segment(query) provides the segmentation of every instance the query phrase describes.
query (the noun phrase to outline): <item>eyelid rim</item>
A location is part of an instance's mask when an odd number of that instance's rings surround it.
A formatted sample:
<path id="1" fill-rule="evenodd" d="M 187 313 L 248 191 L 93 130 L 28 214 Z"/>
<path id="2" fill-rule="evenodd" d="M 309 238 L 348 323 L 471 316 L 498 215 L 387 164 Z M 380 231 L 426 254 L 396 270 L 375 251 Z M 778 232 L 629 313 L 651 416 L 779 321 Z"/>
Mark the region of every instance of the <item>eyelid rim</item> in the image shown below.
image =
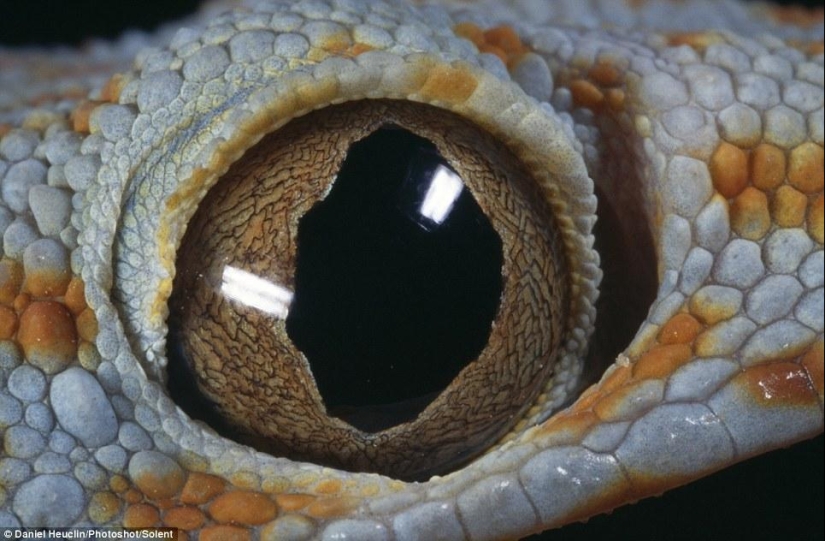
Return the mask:
<path id="1" fill-rule="evenodd" d="M 592 235 L 596 203 L 593 186 L 571 136 L 559 118 L 508 81 L 504 81 L 465 61 L 449 61 L 433 54 L 414 54 L 403 57 L 383 52 L 368 52 L 351 61 L 334 58 L 278 78 L 278 84 L 242 89 L 206 114 L 191 106 L 177 135 L 157 133 L 140 159 L 127 168 L 119 151 L 104 153 L 98 183 L 87 191 L 87 209 L 102 209 L 83 213 L 86 233 L 80 241 L 84 255 L 83 275 L 89 300 L 101 324 L 97 343 L 103 357 L 115 360 L 125 383 L 134 388 L 132 399 L 158 413 L 166 436 L 178 445 L 172 456 L 197 454 L 210 444 L 253 456 L 259 465 L 273 459 L 283 470 L 283 459 L 256 454 L 247 448 L 204 431 L 176 408 L 162 389 L 165 360 L 165 322 L 177 248 L 189 218 L 208 189 L 249 147 L 293 118 L 324 106 L 359 99 L 403 99 L 434 105 L 466 117 L 507 144 L 535 176 L 554 213 L 571 271 L 572 305 L 559 366 L 572 373 L 563 386 L 576 386 L 576 366 L 582 357 L 595 319 L 595 302 L 601 275 Z M 222 463 L 220 476 L 243 470 L 245 462 Z M 116 307 L 106 297 L 110 287 L 120 306 Z M 101 270 L 113 259 L 113 277 Z M 126 148 L 135 141 L 119 141 L 120 148 Z M 563 398 L 551 395 L 548 406 Z M 149 206 L 157 204 L 158 212 L 148 212 Z M 342 73 L 341 62 L 349 64 Z"/>

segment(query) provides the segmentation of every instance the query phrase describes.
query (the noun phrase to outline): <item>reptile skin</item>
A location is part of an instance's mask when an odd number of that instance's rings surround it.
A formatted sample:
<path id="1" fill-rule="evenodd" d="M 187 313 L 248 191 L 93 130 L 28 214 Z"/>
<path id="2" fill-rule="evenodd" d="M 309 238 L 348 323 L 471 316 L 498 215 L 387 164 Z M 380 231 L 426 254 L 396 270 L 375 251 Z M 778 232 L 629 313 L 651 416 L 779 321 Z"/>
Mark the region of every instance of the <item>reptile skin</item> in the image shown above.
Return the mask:
<path id="1" fill-rule="evenodd" d="M 507 539 L 555 528 L 682 485 L 748 458 L 815 436 L 823 430 L 823 13 L 720 3 L 710 23 L 704 6 L 690 3 L 614 3 L 609 17 L 629 30 L 602 24 L 606 2 L 539 3 L 445 2 L 434 5 L 329 0 L 278 3 L 214 4 L 183 26 L 148 38 L 142 53 L 129 41 L 80 53 L 0 50 L 0 225 L 3 241 L 0 265 L 0 526 L 114 525 L 132 527 L 175 525 L 202 539 Z M 372 474 L 349 473 L 264 455 L 214 434 L 179 411 L 165 392 L 165 306 L 180 231 L 205 191 L 262 136 L 310 110 L 363 98 L 420 101 L 458 114 L 494 134 L 552 188 L 546 191 L 568 240 L 571 278 L 580 296 L 558 380 L 505 440 L 464 468 L 422 483 L 406 483 Z M 615 223 L 628 248 L 649 229 L 656 261 L 631 268 L 654 271 L 655 297 L 633 339 L 594 385 L 578 396 L 587 336 L 600 336 L 594 307 L 602 273 L 591 249 L 595 184 L 598 195 L 621 210 Z"/>

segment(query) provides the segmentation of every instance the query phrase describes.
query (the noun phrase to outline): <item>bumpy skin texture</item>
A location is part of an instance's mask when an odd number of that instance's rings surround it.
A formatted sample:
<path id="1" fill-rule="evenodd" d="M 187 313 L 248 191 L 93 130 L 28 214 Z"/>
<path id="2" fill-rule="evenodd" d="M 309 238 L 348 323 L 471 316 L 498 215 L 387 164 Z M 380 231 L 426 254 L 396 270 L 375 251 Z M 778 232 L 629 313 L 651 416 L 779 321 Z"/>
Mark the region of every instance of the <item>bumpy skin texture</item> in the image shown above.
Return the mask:
<path id="1" fill-rule="evenodd" d="M 732 31 L 679 32 L 665 28 L 673 21 L 691 21 L 691 3 L 615 5 L 610 15 L 637 30 L 602 29 L 597 5 L 563 4 L 538 12 L 537 3 L 428 5 L 330 0 L 325 2 L 256 3 L 219 16 L 204 17 L 138 56 L 130 71 L 126 46 L 93 56 L 1 52 L 0 61 L 0 223 L 4 252 L 0 266 L 0 431 L 0 525 L 108 524 L 130 526 L 172 525 L 197 533 L 200 539 L 250 538 L 471 539 L 511 538 L 562 525 L 685 483 L 744 459 L 818 434 L 823 428 L 823 71 L 821 12 L 801 16 L 724 4 L 728 19 L 713 22 Z M 308 110 L 362 97 L 417 100 L 456 112 L 495 134 L 532 168 L 564 222 L 572 273 L 581 295 L 561 374 L 570 382 L 553 388 L 509 440 L 457 473 L 412 485 L 368 474 L 351 474 L 262 455 L 206 431 L 177 410 L 164 391 L 163 319 L 176 243 L 187 218 L 206 189 L 261 136 Z M 576 385 L 600 273 L 592 254 L 593 184 L 627 214 L 621 225 L 629 235 L 650 228 L 658 256 L 658 294 L 638 334 L 600 380 L 566 409 L 549 415 Z M 573 26 L 553 27 L 566 17 Z"/>

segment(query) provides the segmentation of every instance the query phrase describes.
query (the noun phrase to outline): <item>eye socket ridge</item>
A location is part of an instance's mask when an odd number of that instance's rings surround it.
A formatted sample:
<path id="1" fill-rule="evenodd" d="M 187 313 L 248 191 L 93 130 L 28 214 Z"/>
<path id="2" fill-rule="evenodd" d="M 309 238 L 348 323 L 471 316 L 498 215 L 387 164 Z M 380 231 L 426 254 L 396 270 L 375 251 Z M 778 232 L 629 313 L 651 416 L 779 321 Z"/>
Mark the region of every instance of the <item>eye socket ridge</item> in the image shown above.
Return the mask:
<path id="1" fill-rule="evenodd" d="M 203 146 L 203 138 L 184 129 L 175 141 L 167 141 L 161 135 L 141 144 L 147 148 L 120 184 L 130 187 L 120 216 L 103 217 L 117 222 L 110 227 L 101 221 L 101 230 L 113 232 L 114 263 L 113 306 L 120 314 L 132 350 L 151 381 L 166 381 L 166 307 L 175 271 L 174 258 L 185 226 L 205 192 L 230 165 L 238 162 L 263 134 L 279 130 L 289 118 L 299 117 L 308 111 L 368 95 L 379 101 L 382 95 L 435 104 L 442 111 L 453 111 L 492 134 L 499 146 L 507 147 L 535 179 L 536 190 L 551 209 L 559 231 L 575 298 L 571 298 L 567 327 L 577 330 L 566 335 L 561 365 L 571 368 L 583 354 L 595 317 L 594 304 L 600 277 L 591 234 L 596 204 L 592 182 L 560 119 L 525 95 L 518 87 L 464 61 L 448 62 L 434 54 L 413 55 L 387 65 L 384 56 L 367 53 L 360 57 L 343 85 L 332 72 L 322 70 L 324 63 L 306 67 L 314 80 L 309 89 L 304 78 L 280 78 L 278 86 L 246 90 L 244 104 L 227 105 L 226 114 L 215 116 L 207 129 L 224 135 L 207 148 Z M 575 385 L 575 373 L 544 394 L 530 413 L 530 419 L 561 403 Z M 191 451 L 187 443 L 204 436 L 199 425 L 179 413 L 184 432 L 167 435 Z M 470 93 L 458 95 L 439 85 L 449 73 L 473 81 Z M 170 144 L 187 160 L 161 166 Z M 171 119 L 168 123 L 202 129 L 206 127 L 192 119 Z M 84 275 L 92 292 L 99 277 Z M 139 212 L 148 208 L 160 208 L 159 214 Z M 233 441 L 221 439 L 223 445 L 233 448 Z M 104 193 L 94 193 L 92 199 L 100 199 Z M 194 115 L 198 112 L 187 109 L 183 113 Z M 135 269 L 141 268 L 139 280 Z"/>
<path id="2" fill-rule="evenodd" d="M 555 220 L 535 181 L 513 155 L 490 135 L 458 117 L 428 106 L 384 100 L 359 102 L 329 108 L 296 120 L 265 139 L 238 161 L 201 203 L 178 252 L 178 270 L 171 305 L 170 354 L 179 371 L 189 371 L 225 426 L 234 427 L 237 438 L 270 452 L 361 471 L 377 471 L 401 478 L 419 479 L 460 465 L 509 430 L 542 391 L 555 363 L 570 320 L 569 273 Z M 290 338 L 283 318 L 239 309 L 215 292 L 227 265 L 238 266 L 292 292 L 302 224 L 319 200 L 332 197 L 337 175 L 345 169 L 355 141 L 365 139 L 386 125 L 394 125 L 432 142 L 463 180 L 500 237 L 505 256 L 498 272 L 503 282 L 502 299 L 485 348 L 414 420 L 374 432 L 357 430 L 339 418 L 329 417 L 309 365 Z M 188 376 L 178 373 L 170 383 L 176 386 Z"/>

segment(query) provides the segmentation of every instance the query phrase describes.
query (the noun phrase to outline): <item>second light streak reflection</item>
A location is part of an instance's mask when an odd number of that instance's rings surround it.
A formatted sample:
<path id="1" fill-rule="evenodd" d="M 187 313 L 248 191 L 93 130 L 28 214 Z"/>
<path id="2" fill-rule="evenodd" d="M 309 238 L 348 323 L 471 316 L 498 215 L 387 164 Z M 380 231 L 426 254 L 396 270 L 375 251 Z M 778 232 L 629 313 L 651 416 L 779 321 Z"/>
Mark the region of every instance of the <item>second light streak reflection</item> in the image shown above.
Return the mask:
<path id="1" fill-rule="evenodd" d="M 244 270 L 229 266 L 225 266 L 222 276 L 221 292 L 226 296 L 249 307 L 255 308 L 280 319 L 286 319 L 294 294 L 291 290 Z"/>

